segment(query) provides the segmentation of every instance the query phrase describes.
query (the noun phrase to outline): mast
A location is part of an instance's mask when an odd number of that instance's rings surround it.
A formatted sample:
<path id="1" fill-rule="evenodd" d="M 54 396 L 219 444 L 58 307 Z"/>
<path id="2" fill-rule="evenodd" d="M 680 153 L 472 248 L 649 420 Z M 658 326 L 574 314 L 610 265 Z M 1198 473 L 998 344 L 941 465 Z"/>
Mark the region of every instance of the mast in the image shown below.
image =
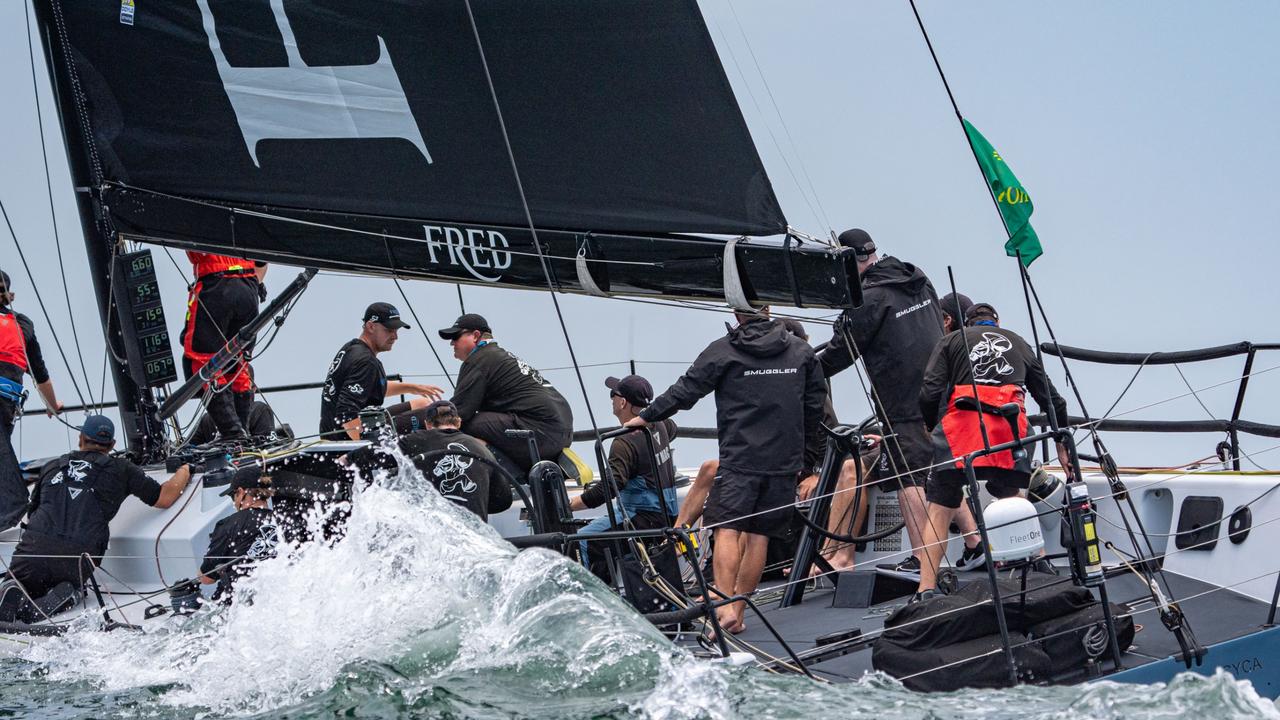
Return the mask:
<path id="1" fill-rule="evenodd" d="M 107 348 L 107 361 L 113 381 L 127 450 L 140 460 L 153 459 L 165 442 L 154 393 L 136 374 L 141 374 L 143 368 L 128 368 L 119 359 L 123 354 L 117 350 L 124 339 L 120 330 L 122 319 L 112 300 L 112 259 L 117 239 L 106 208 L 102 205 L 98 190 L 102 185 L 103 176 L 91 150 L 93 139 L 92 130 L 84 125 L 89 115 L 80 106 L 79 78 L 75 74 L 74 61 L 68 56 L 63 63 L 54 62 L 54 55 L 68 52 L 58 40 L 53 9 L 49 4 L 33 3 L 59 119 L 59 124 L 72 179 L 85 245 L 87 262 Z"/>

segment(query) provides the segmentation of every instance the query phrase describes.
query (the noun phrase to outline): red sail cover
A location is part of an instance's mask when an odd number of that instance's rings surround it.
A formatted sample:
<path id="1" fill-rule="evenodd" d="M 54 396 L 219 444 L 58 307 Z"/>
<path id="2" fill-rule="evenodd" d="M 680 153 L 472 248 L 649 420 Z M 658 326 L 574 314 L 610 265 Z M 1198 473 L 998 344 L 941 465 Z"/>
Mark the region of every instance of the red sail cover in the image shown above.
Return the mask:
<path id="1" fill-rule="evenodd" d="M 620 233 L 704 232 L 743 235 L 780 234 L 786 223 L 694 0 L 471 0 L 476 30 L 463 0 L 305 0 L 171 0 L 133 3 L 36 0 L 52 59 L 78 106 L 69 122 L 68 139 L 89 156 L 93 180 L 189 197 L 265 207 L 519 227 L 528 224 L 494 101 L 496 93 L 533 222 L 540 228 Z M 74 125 L 89 124 L 87 139 Z"/>

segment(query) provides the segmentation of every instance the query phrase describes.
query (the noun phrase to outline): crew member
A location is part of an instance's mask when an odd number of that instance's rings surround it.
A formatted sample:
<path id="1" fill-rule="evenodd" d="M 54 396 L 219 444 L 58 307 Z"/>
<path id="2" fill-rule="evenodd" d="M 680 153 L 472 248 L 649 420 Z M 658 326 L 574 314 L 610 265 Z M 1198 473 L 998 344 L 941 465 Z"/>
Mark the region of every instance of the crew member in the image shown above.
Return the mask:
<path id="1" fill-rule="evenodd" d="M 651 529 L 667 527 L 673 522 L 679 509 L 674 483 L 675 473 L 672 459 L 671 442 L 677 434 L 677 427 L 673 420 L 665 419 L 652 424 L 649 431 L 637 430 L 613 439 L 609 450 L 608 467 L 613 486 L 612 491 L 604 479 L 590 484 L 569 503 L 574 512 L 599 507 L 616 494 L 621 507 L 615 509 L 625 516 L 632 528 Z M 638 375 L 630 375 L 623 378 L 610 377 L 604 382 L 610 393 L 612 415 L 624 424 L 636 417 L 653 399 L 653 389 L 648 380 Z M 582 559 L 600 575 L 605 575 L 597 544 L 582 542 Z M 607 513 L 594 519 L 579 531 L 585 533 L 619 528 L 610 524 L 610 517 Z M 645 432 L 652 432 L 652 446 L 645 437 Z"/>
<path id="2" fill-rule="evenodd" d="M 1025 394 L 1029 391 L 1043 412 L 1052 410 L 1061 423 L 1068 417 L 1066 403 L 1053 386 L 1032 348 L 1016 333 L 1000 328 L 997 311 L 988 303 L 977 303 L 969 309 L 964 330 L 946 335 L 933 351 L 919 396 L 920 412 L 933 431 L 936 465 L 926 488 L 929 521 L 926 525 L 925 550 L 928 559 L 923 565 L 916 599 L 925 599 L 936 592 L 936 576 L 943 554 L 946 532 L 955 512 L 962 504 L 965 479 L 963 457 L 972 452 L 1013 440 L 1013 428 L 999 409 L 1010 402 L 1019 408 L 1015 420 L 1019 437 L 1026 436 Z M 1029 485 L 1031 452 L 1003 452 L 978 457 L 973 463 L 978 477 L 995 498 L 1013 497 Z M 1057 454 L 1069 479 L 1072 472 L 1066 448 L 1058 443 Z"/>
<path id="3" fill-rule="evenodd" d="M 319 428 L 322 437 L 329 439 L 360 439 L 362 425 L 359 414 L 366 407 L 381 406 L 387 395 L 407 394 L 420 396 L 409 401 L 395 404 L 386 409 L 395 423 L 397 431 L 403 433 L 426 426 L 419 420 L 414 428 L 415 412 L 423 409 L 444 392 L 440 388 L 429 385 L 387 380 L 386 373 L 377 355 L 390 350 L 398 338 L 399 329 L 412 329 L 401 318 L 397 309 L 389 303 L 375 302 L 365 310 L 361 335 L 343 345 L 332 361 L 323 387 Z"/>
<path id="4" fill-rule="evenodd" d="M 243 426 L 248 435 L 254 438 L 268 438 L 276 431 L 275 418 L 271 409 L 263 400 L 253 400 L 248 416 L 248 421 Z M 187 441 L 189 445 L 202 445 L 213 441 L 217 436 L 217 428 L 212 418 L 206 413 L 197 421 L 195 430 L 193 430 Z"/>
<path id="5" fill-rule="evenodd" d="M 962 327 L 964 323 L 964 319 L 973 304 L 968 296 L 958 293 L 950 293 L 939 300 L 939 304 L 943 317 L 943 335 L 948 334 Z"/>
<path id="6" fill-rule="evenodd" d="M 185 324 L 182 334 L 184 375 L 188 378 L 199 372 L 225 344 L 258 315 L 260 300 L 266 295 L 263 283 L 267 264 L 229 256 L 187 251 L 188 258 L 193 266 L 194 282 L 190 290 Z M 244 426 L 248 424 L 252 397 L 253 379 L 246 355 L 240 355 L 228 368 L 214 376 L 212 386 L 206 384 L 204 392 L 211 393 L 205 409 L 224 439 L 245 438 Z"/>
<path id="7" fill-rule="evenodd" d="M 26 510 L 28 495 L 16 454 L 12 446 L 11 437 L 25 398 L 23 375 L 29 372 L 35 381 L 37 390 L 44 400 L 47 415 L 52 416 L 61 412 L 63 405 L 57 399 L 55 390 L 44 362 L 31 320 L 26 316 L 13 310 L 11 305 L 15 297 L 7 273 L 0 271 L 0 531 L 16 525 Z"/>
<path id="8" fill-rule="evenodd" d="M 819 434 L 827 388 L 812 347 L 769 318 L 766 308 L 754 313 L 734 313 L 739 324 L 710 344 L 680 379 L 624 425 L 636 428 L 663 420 L 714 392 L 716 400 L 720 475 L 711 488 L 703 516 L 704 525 L 714 527 L 713 575 L 720 590 L 729 596 L 753 593 L 760 579 L 770 538 L 786 536 L 788 512 L 794 503 L 798 479 L 816 464 L 816 458 L 806 456 L 806 450 L 818 447 L 813 438 Z M 727 632 L 738 633 L 744 629 L 742 602 L 717 608 L 718 622 Z"/>
<path id="9" fill-rule="evenodd" d="M 454 356 L 462 362 L 452 400 L 463 422 L 463 430 L 498 450 L 525 473 L 539 460 L 554 460 L 570 445 L 572 436 L 572 412 L 565 398 L 535 369 L 497 343 L 485 318 L 477 314 L 464 314 L 450 327 L 439 331 L 440 337 L 450 342 Z M 538 457 L 531 457 L 527 438 L 507 436 L 506 430 L 530 430 L 537 445 Z"/>
<path id="10" fill-rule="evenodd" d="M 183 494 L 191 478 L 190 466 L 184 464 L 163 484 L 157 483 L 129 460 L 108 454 L 114 446 L 114 423 L 104 415 L 90 415 L 80 429 L 79 449 L 45 464 L 32 494 L 27 524 L 13 553 L 9 571 L 33 599 L 38 599 L 59 583 L 70 582 L 79 587 L 101 561 L 110 540 L 109 524 L 127 497 L 131 495 L 158 509 L 169 508 Z M 21 597 L 21 590 L 12 587 L 0 600 L 0 607 L 9 607 Z"/>
<path id="11" fill-rule="evenodd" d="M 428 428 L 401 437 L 399 444 L 404 453 L 413 459 L 415 465 L 446 499 L 466 508 L 487 522 L 490 513 L 503 512 L 512 505 L 512 489 L 508 480 L 502 473 L 494 470 L 495 458 L 484 443 L 462 431 L 462 421 L 457 408 L 451 401 L 439 400 L 427 407 L 424 413 Z M 435 454 L 447 450 L 460 451 L 467 454 Z"/>
<path id="12" fill-rule="evenodd" d="M 923 524 L 926 518 L 923 486 L 932 460 L 932 449 L 917 402 L 924 370 L 932 350 L 942 332 L 943 321 L 932 284 L 919 268 L 890 256 L 879 257 L 873 238 L 862 229 L 849 229 L 839 235 L 839 243 L 854 250 L 863 289 L 863 306 L 843 312 L 836 322 L 834 336 L 819 358 L 827 378 L 849 367 L 861 354 L 870 380 L 874 409 L 885 433 L 877 474 L 889 484 L 898 488 L 898 499 L 914 553 L 895 565 L 883 566 L 885 570 L 914 577 L 919 572 Z"/>
<path id="13" fill-rule="evenodd" d="M 203 584 L 218 584 L 213 596 L 214 601 L 231 602 L 234 584 L 240 579 L 250 574 L 257 562 L 274 556 L 282 535 L 281 528 L 269 506 L 269 500 L 274 492 L 270 486 L 270 478 L 263 475 L 260 465 L 252 464 L 238 469 L 228 487 L 219 495 L 231 497 L 236 512 L 218 522 L 210 536 L 209 546 L 201 565 L 198 579 Z"/>

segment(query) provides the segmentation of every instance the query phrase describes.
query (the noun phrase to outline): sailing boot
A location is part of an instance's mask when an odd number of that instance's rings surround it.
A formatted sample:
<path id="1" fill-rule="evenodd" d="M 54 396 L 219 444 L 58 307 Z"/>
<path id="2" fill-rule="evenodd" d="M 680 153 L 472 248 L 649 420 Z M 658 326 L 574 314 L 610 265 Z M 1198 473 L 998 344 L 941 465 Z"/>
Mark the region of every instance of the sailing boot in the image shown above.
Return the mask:
<path id="1" fill-rule="evenodd" d="M 228 390 L 223 392 L 214 392 L 210 398 L 207 407 L 207 413 L 213 421 L 222 440 L 227 441 L 242 440 L 247 436 L 237 414 L 234 399 L 234 394 Z"/>
<path id="2" fill-rule="evenodd" d="M 250 415 L 254 400 L 252 390 L 243 392 L 235 392 L 233 398 L 234 409 L 241 425 L 246 431 L 251 427 L 250 419 Z"/>

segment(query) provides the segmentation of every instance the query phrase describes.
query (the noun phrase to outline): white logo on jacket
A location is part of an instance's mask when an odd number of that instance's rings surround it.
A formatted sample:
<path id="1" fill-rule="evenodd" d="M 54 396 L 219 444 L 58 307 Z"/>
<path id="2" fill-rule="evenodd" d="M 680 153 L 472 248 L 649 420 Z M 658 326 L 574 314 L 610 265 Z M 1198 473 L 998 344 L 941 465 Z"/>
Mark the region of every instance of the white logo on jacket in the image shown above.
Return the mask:
<path id="1" fill-rule="evenodd" d="M 455 494 L 459 492 L 469 495 L 477 490 L 477 484 L 467 475 L 467 471 L 475 461 L 472 457 L 457 455 L 445 455 L 436 464 L 433 469 L 433 476 L 438 479 L 437 485 L 441 494 L 447 498 L 465 500 L 469 498 Z M 447 449 L 468 453 L 470 452 L 465 445 L 458 443 L 448 443 Z"/>
<path id="2" fill-rule="evenodd" d="M 1012 350 L 1012 342 L 1006 337 L 1000 334 L 992 332 L 984 332 L 982 340 L 974 345 L 968 357 L 973 365 L 975 380 L 998 380 L 992 375 L 1009 375 L 1015 370 L 1004 357 L 1004 353 Z"/>

